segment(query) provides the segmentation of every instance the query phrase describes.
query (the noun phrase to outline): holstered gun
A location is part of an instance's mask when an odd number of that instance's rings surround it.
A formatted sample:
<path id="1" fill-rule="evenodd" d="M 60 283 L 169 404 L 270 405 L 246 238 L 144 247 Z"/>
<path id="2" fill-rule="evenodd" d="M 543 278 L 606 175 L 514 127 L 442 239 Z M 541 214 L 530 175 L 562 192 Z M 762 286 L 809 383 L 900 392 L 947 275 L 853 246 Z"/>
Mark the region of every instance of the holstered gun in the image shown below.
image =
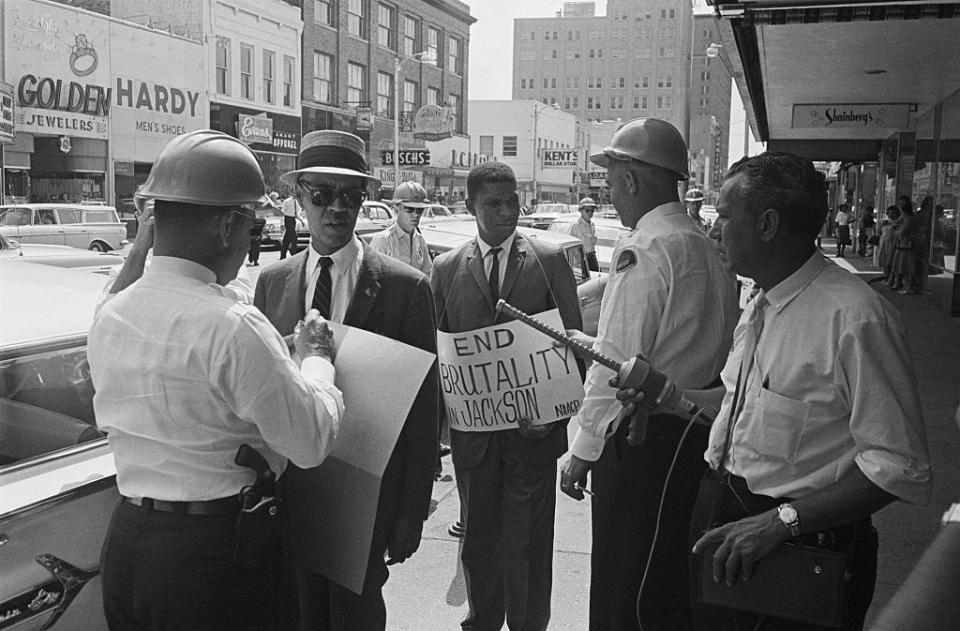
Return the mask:
<path id="1" fill-rule="evenodd" d="M 279 534 L 280 483 L 276 480 L 276 476 L 263 456 L 253 447 L 243 443 L 239 448 L 235 457 L 235 463 L 253 470 L 256 474 L 256 479 L 252 485 L 246 486 L 238 493 L 241 509 L 237 518 L 237 533 L 234 556 L 235 563 L 242 568 L 256 570 L 272 570 L 278 565 L 280 553 Z"/>

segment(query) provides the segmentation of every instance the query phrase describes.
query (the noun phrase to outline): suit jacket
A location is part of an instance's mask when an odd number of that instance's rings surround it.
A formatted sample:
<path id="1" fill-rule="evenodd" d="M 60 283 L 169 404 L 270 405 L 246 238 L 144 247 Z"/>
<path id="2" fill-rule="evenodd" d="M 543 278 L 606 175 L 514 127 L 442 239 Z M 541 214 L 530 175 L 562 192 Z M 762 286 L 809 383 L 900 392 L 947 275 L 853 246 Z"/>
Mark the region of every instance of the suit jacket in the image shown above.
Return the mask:
<path id="1" fill-rule="evenodd" d="M 555 246 L 528 239 L 518 232 L 510 252 L 499 297 L 530 315 L 558 307 L 564 326 L 569 329 L 582 329 L 582 320 L 574 276 L 564 254 Z M 436 306 L 439 331 L 457 333 L 484 327 L 513 319 L 505 315 L 496 318 L 480 249 L 475 239 L 435 259 L 431 279 L 431 286 Z M 542 464 L 555 460 L 567 450 L 566 420 L 555 424 L 550 432 L 541 440 L 524 438 L 514 429 L 496 432 L 505 435 L 510 450 L 524 461 Z M 468 432 L 452 430 L 451 435 L 451 448 L 459 466 L 470 468 L 477 466 L 484 457 L 492 432 Z M 582 362 L 578 361 L 581 377 L 585 374 Z"/>
<path id="2" fill-rule="evenodd" d="M 363 259 L 355 290 L 345 315 L 343 324 L 370 331 L 436 354 L 434 309 L 427 279 L 421 272 L 363 246 Z M 439 379 L 435 361 L 412 406 L 383 475 L 377 513 L 375 532 L 388 532 L 398 515 L 422 521 L 428 516 L 438 444 Z M 284 336 L 292 333 L 297 322 L 304 317 L 307 250 L 265 268 L 258 279 L 253 302 Z M 286 500 L 290 502 L 310 502 L 309 490 L 312 485 L 322 484 L 316 469 L 301 469 L 290 463 L 284 475 Z M 301 523 L 295 531 L 313 533 L 318 541 L 323 539 L 323 531 Z M 293 541 L 294 549 L 312 543 Z M 374 541 L 375 547 L 386 546 L 386 541 Z M 382 550 L 372 550 L 371 554 L 382 554 Z M 377 384 L 370 384 L 373 393 Z"/>

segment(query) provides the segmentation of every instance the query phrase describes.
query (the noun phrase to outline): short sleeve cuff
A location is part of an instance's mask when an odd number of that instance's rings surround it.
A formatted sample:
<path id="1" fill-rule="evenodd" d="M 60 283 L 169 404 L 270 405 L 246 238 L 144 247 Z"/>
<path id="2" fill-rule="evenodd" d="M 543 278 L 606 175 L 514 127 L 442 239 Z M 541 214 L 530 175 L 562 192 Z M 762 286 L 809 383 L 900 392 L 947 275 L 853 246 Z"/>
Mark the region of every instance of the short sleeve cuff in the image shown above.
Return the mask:
<path id="1" fill-rule="evenodd" d="M 571 446 L 571 454 L 584 461 L 594 462 L 598 460 L 603 450 L 606 440 L 592 435 L 579 428 Z"/>
<path id="2" fill-rule="evenodd" d="M 856 455 L 856 463 L 867 478 L 883 490 L 905 501 L 918 505 L 926 505 L 931 498 L 933 486 L 930 466 L 927 462 L 882 450 L 866 450 Z"/>
<path id="3" fill-rule="evenodd" d="M 315 379 L 319 378 L 325 382 L 332 384 L 335 382 L 335 368 L 331 362 L 319 356 L 314 355 L 303 359 L 300 368 L 302 375 L 309 379 Z"/>

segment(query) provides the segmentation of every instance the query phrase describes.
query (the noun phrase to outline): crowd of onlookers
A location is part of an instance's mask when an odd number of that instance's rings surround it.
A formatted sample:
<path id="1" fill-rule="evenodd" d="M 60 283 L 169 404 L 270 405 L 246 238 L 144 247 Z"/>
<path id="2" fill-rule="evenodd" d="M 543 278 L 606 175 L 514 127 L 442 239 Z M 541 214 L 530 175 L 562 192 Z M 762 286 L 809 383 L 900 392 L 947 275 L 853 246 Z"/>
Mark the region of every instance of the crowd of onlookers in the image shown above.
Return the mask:
<path id="1" fill-rule="evenodd" d="M 934 206 L 932 196 L 926 196 L 917 209 L 909 196 L 901 196 L 895 205 L 887 207 L 882 217 L 875 217 L 874 207 L 868 204 L 857 217 L 848 204 L 840 204 L 836 212 L 829 215 L 818 239 L 818 247 L 824 235 L 836 238 L 836 257 L 845 258 L 848 247 L 855 245 L 858 256 L 872 259 L 873 265 L 883 272 L 883 283 L 902 294 L 918 294 L 922 292 L 928 273 L 936 273 L 935 268 L 944 266 L 944 241 L 943 206 Z"/>

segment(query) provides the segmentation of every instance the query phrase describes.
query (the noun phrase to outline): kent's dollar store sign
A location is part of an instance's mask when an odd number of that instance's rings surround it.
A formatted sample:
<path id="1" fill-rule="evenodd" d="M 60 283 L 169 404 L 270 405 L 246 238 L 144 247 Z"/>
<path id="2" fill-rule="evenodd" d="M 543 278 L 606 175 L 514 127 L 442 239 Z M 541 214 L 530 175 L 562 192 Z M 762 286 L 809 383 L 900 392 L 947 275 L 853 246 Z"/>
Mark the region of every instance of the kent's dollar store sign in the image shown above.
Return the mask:
<path id="1" fill-rule="evenodd" d="M 411 165 L 429 165 L 430 161 L 430 153 L 428 149 L 418 149 L 414 150 L 401 150 L 397 153 L 400 166 Z M 394 154 L 392 150 L 385 150 L 381 152 L 382 163 L 385 165 L 393 165 Z"/>
<path id="2" fill-rule="evenodd" d="M 574 149 L 546 149 L 542 151 L 542 163 L 544 168 L 565 168 L 576 167 L 578 162 L 578 152 Z"/>

